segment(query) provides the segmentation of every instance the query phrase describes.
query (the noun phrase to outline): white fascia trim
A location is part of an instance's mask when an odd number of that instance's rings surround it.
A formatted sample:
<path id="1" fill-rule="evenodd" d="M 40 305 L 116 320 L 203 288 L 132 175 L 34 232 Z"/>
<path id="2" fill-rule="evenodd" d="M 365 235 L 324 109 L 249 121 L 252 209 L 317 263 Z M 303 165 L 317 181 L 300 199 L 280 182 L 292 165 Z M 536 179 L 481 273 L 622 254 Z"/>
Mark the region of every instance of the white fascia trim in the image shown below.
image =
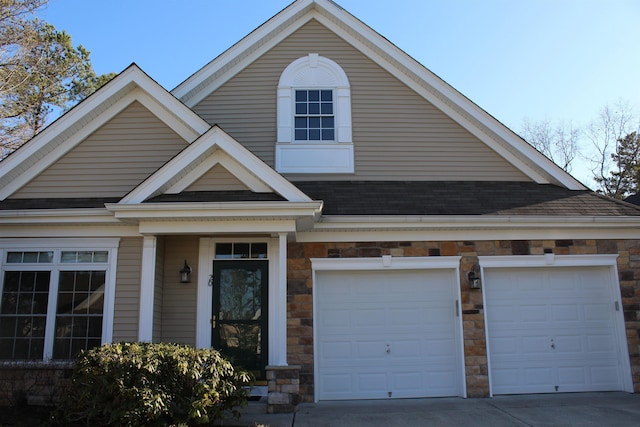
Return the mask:
<path id="1" fill-rule="evenodd" d="M 474 228 L 489 226 L 493 228 L 511 228 L 515 225 L 522 227 L 547 227 L 555 225 L 565 227 L 583 227 L 587 224 L 595 224 L 599 226 L 620 227 L 640 226 L 640 216 L 609 217 L 589 216 L 517 216 L 499 215 L 489 216 L 471 215 L 447 216 L 443 215 L 423 216 L 369 216 L 355 215 L 353 216 L 323 216 L 321 221 L 314 225 L 315 230 L 350 229 L 378 229 L 382 228 L 391 229 L 422 228 L 443 227 L 447 228 L 456 227 Z"/>
<path id="2" fill-rule="evenodd" d="M 112 224 L 117 225 L 122 224 L 114 218 L 113 214 L 106 209 L 100 208 L 95 209 L 46 209 L 14 210 L 0 211 L 0 226 L 11 224 L 30 224 L 34 225 L 41 224 Z"/>
<path id="3" fill-rule="evenodd" d="M 312 268 L 313 271 L 351 271 L 364 270 L 368 271 L 375 270 L 395 270 L 418 269 L 458 269 L 460 264 L 461 256 L 419 257 L 393 257 L 390 255 L 385 255 L 380 257 L 360 258 L 311 258 Z"/>
<path id="4" fill-rule="evenodd" d="M 483 110 L 448 84 L 376 32 L 348 13 L 342 12 L 339 17 L 349 28 L 357 32 L 362 38 L 356 38 L 322 14 L 314 17 L 321 23 L 349 42 L 423 97 L 456 121 L 532 179 L 539 183 L 551 183 L 549 179 L 517 156 L 505 150 L 505 146 L 497 142 L 474 123 L 461 114 L 458 109 L 463 111 L 503 139 L 512 147 L 567 188 L 577 190 L 585 190 L 584 186 Z M 422 85 L 403 70 L 398 68 L 394 62 L 405 68 L 429 86 L 433 93 Z M 361 40 L 367 40 L 373 43 L 366 43 Z"/>
<path id="5" fill-rule="evenodd" d="M 110 83 L 57 120 L 30 141 L 22 148 L 0 162 L 0 176 L 10 172 L 46 146 L 47 142 L 52 140 L 80 121 L 91 112 L 97 109 L 110 98 L 129 88 L 127 94 L 83 126 L 63 143 L 34 164 L 24 170 L 14 179 L 0 190 L 0 200 L 4 200 L 52 164 L 95 131 L 117 115 L 134 101 L 138 101 L 189 143 L 207 130 L 210 126 L 201 118 L 152 80 L 137 67 L 132 66 L 118 76 Z"/>
<path id="6" fill-rule="evenodd" d="M 184 234 L 223 234 L 236 233 L 241 234 L 254 233 L 259 234 L 283 233 L 296 232 L 296 226 L 295 220 L 289 219 L 262 219 L 242 220 L 235 219 L 231 220 L 190 220 L 176 221 L 163 220 L 151 221 L 141 221 L 138 230 L 141 235 L 160 234 L 169 235 Z"/>
<path id="7" fill-rule="evenodd" d="M 7 238 L 63 238 L 72 237 L 78 238 L 119 237 L 140 237 L 137 225 L 86 225 L 74 223 L 66 223 L 64 224 L 20 224 L 4 225 L 0 224 L 0 235 Z"/>
<path id="8" fill-rule="evenodd" d="M 113 212 L 117 219 L 141 220 L 152 219 L 166 219 L 170 220 L 189 219 L 242 218 L 263 218 L 284 217 L 288 218 L 299 217 L 317 217 L 322 207 L 322 202 L 205 202 L 183 203 L 155 203 L 128 205 L 115 204 L 106 204 L 107 209 Z"/>
<path id="9" fill-rule="evenodd" d="M 499 268 L 522 267 L 559 267 L 602 266 L 617 266 L 618 254 L 579 255 L 557 255 L 550 253 L 542 255 L 486 256 L 479 256 L 478 259 L 482 268 Z"/>
<path id="10" fill-rule="evenodd" d="M 303 0 L 294 2 L 217 57 L 171 91 L 175 97 L 182 100 L 188 107 L 192 107 L 234 75 L 254 61 L 266 51 L 271 49 L 287 37 L 291 33 L 286 26 L 300 14 L 305 12 L 314 2 L 314 0 Z M 207 84 L 207 79 L 228 67 L 220 78 Z M 239 57 L 249 50 L 251 53 L 236 63 Z M 286 31 L 275 31 L 283 27 Z"/>
<path id="11" fill-rule="evenodd" d="M 124 204 L 131 204 L 140 203 L 159 192 L 166 191 L 174 186 L 173 180 L 179 181 L 183 177 L 178 177 L 181 172 L 190 168 L 194 162 L 201 161 L 213 154 L 216 149 L 220 149 L 225 153 L 246 171 L 250 171 L 252 175 L 286 199 L 292 202 L 309 202 L 311 199 L 221 129 L 216 125 L 176 156 L 123 198 L 119 203 Z M 231 173 L 238 172 L 236 176 L 241 179 L 244 175 L 237 170 L 230 170 Z M 229 163 L 231 169 L 235 166 Z"/>

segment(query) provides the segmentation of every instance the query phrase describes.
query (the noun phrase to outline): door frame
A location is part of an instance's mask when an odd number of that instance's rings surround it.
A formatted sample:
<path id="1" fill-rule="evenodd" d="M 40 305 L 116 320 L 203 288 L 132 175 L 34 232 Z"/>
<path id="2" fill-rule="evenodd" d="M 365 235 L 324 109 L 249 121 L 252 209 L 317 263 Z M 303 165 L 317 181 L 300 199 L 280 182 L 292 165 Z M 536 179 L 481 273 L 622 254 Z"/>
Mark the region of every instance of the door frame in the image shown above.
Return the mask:
<path id="1" fill-rule="evenodd" d="M 459 310 L 461 298 L 460 281 L 460 256 L 420 257 L 393 257 L 389 255 L 384 255 L 380 257 L 362 258 L 311 258 L 312 270 L 313 329 L 314 343 L 318 343 L 318 317 L 316 275 L 316 271 L 339 271 L 422 270 L 443 269 L 450 270 L 454 276 L 455 292 Z M 460 397 L 467 398 L 464 352 L 464 343 L 462 313 L 457 311 L 456 328 L 458 336 L 458 355 L 460 374 L 460 382 L 459 387 L 461 392 Z M 318 346 L 314 344 L 314 384 L 319 375 L 319 368 L 318 364 L 319 352 Z M 319 402 L 319 394 L 318 387 L 314 386 L 314 401 Z"/>
<path id="2" fill-rule="evenodd" d="M 633 386 L 623 309 L 620 286 L 618 278 L 617 262 L 618 254 L 580 255 L 556 255 L 552 253 L 547 253 L 543 255 L 531 255 L 479 256 L 480 276 L 484 278 L 486 269 L 516 268 L 537 268 L 574 267 L 608 267 L 609 275 L 609 284 L 612 288 L 612 295 L 619 304 L 620 310 L 614 313 L 615 318 L 614 322 L 618 348 L 619 348 L 619 361 L 622 371 L 624 391 L 633 393 Z M 484 309 L 484 317 L 488 376 L 490 397 L 493 397 L 493 390 L 491 370 L 491 356 L 489 338 L 489 328 L 486 309 Z M 482 291 L 483 307 L 487 308 L 486 292 Z M 482 286 L 486 286 L 486 281 Z"/>
<path id="3" fill-rule="evenodd" d="M 279 233 L 274 237 L 227 237 L 223 238 L 211 237 L 201 237 L 199 243 L 199 252 L 197 272 L 196 348 L 211 348 L 211 327 L 213 290 L 209 283 L 213 270 L 213 262 L 215 258 L 215 243 L 245 243 L 250 242 L 267 243 L 268 277 L 269 286 L 267 307 L 269 311 L 267 317 L 268 321 L 267 334 L 269 340 L 268 347 L 268 364 L 275 366 L 287 366 L 286 339 L 286 253 L 287 233 Z"/>

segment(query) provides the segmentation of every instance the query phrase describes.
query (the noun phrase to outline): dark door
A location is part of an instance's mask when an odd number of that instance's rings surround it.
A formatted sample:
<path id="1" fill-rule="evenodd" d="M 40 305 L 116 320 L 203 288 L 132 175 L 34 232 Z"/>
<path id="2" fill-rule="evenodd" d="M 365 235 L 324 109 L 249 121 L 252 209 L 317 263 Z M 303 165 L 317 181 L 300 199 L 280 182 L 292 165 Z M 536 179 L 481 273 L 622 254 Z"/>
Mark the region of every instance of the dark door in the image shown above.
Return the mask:
<path id="1" fill-rule="evenodd" d="M 267 335 L 268 261 L 246 260 L 222 261 L 215 260 L 213 264 L 214 279 L 213 286 L 213 292 L 212 345 L 226 356 L 238 367 L 251 372 L 257 380 L 265 380 L 265 368 L 268 362 Z"/>

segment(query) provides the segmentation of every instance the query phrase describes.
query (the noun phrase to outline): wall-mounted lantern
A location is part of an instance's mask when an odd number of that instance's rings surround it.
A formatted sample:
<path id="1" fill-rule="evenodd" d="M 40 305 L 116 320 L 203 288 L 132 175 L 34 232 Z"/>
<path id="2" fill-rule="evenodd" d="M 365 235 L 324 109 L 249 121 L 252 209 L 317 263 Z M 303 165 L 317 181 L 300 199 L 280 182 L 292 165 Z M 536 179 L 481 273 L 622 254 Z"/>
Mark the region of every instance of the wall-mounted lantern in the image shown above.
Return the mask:
<path id="1" fill-rule="evenodd" d="M 481 281 L 480 276 L 477 271 L 477 266 L 474 265 L 471 270 L 468 274 L 468 278 L 469 284 L 470 289 L 480 289 L 481 287 Z"/>
<path id="2" fill-rule="evenodd" d="M 191 277 L 190 277 L 192 270 L 192 268 L 187 264 L 187 260 L 185 259 L 183 268 L 179 271 L 180 275 L 180 283 L 190 283 L 191 281 Z"/>

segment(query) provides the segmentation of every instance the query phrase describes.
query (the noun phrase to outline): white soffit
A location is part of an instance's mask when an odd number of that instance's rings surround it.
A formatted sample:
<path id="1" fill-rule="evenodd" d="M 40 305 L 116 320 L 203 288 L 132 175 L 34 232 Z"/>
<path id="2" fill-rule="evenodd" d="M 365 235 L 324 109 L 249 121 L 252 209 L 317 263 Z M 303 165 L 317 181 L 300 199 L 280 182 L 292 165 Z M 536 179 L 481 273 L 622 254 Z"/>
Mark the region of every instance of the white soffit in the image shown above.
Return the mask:
<path id="1" fill-rule="evenodd" d="M 330 0 L 297 0 L 175 88 L 172 93 L 191 108 L 258 58 L 313 18 L 334 32 L 419 94 L 469 131 L 487 145 L 537 183 L 551 183 L 575 190 L 586 190 L 582 184 L 535 149 L 513 132 L 452 87 L 379 34 Z"/>
<path id="2" fill-rule="evenodd" d="M 139 102 L 148 109 L 188 143 L 196 139 L 210 127 L 207 123 L 153 80 L 136 65 L 134 63 L 108 83 L 57 120 L 0 163 L 0 200 L 4 200 L 71 150 L 92 133 L 113 118 L 133 102 Z"/>
<path id="3" fill-rule="evenodd" d="M 290 202 L 311 202 L 310 198 L 217 126 L 214 126 L 133 190 L 121 200 L 119 204 L 134 204 L 141 203 L 150 198 L 160 194 L 173 194 L 181 192 L 217 164 L 222 164 L 225 168 L 254 192 L 274 192 L 280 195 Z"/>

